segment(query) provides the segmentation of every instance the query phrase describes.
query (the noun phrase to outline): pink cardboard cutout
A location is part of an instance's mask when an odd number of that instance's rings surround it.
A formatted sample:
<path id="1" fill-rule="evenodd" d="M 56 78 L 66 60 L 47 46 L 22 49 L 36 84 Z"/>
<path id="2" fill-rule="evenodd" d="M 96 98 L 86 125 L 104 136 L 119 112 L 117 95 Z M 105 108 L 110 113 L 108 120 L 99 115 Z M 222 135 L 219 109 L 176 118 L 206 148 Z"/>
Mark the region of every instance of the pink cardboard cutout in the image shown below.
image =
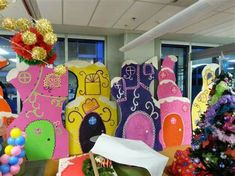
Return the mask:
<path id="1" fill-rule="evenodd" d="M 182 97 L 182 94 L 179 88 L 175 82 L 176 78 L 173 69 L 174 69 L 174 65 L 177 60 L 176 56 L 167 56 L 163 61 L 162 68 L 158 75 L 159 79 L 159 85 L 157 90 L 157 94 L 159 99 L 160 104 L 160 108 L 162 128 L 160 132 L 160 140 L 164 148 L 169 147 L 181 145 L 186 145 L 191 144 L 191 137 L 192 133 L 191 120 L 190 113 L 191 115 L 190 107 L 191 107 L 189 99 Z"/>
<path id="2" fill-rule="evenodd" d="M 7 81 L 8 81 L 15 86 L 20 94 L 21 99 L 23 108 L 17 119 L 9 126 L 8 130 L 8 134 L 11 129 L 15 126 L 26 132 L 27 136 L 25 147 L 27 157 L 29 160 L 54 159 L 60 158 L 68 156 L 68 133 L 63 126 L 61 117 L 62 107 L 64 100 L 66 100 L 68 93 L 68 72 L 62 75 L 54 73 L 53 69 L 43 67 L 39 66 L 29 66 L 21 62 L 16 68 L 11 70 L 7 76 Z"/>

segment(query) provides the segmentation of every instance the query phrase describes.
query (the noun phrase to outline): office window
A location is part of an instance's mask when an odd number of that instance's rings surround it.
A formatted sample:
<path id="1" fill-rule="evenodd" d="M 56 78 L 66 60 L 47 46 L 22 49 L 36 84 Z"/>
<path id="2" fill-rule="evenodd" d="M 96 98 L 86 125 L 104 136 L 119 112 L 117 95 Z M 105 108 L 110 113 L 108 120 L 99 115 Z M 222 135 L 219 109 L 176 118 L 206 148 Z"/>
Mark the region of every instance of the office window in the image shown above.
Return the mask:
<path id="1" fill-rule="evenodd" d="M 68 39 L 68 60 L 81 60 L 93 63 L 98 62 L 104 63 L 104 41 L 100 40 L 94 40 L 74 39 Z M 77 86 L 78 82 L 76 76 L 72 73 L 70 71 L 69 76 L 69 101 L 73 100 L 75 98 L 76 94 Z"/>
<path id="2" fill-rule="evenodd" d="M 203 82 L 202 79 L 202 71 L 206 65 L 212 63 L 216 63 L 216 59 L 211 57 L 207 58 L 193 58 L 192 56 L 192 83 L 191 96 L 191 100 L 195 100 L 194 99 L 198 94 L 201 91 Z M 203 51 L 207 49 L 211 48 L 213 47 L 197 46 L 192 46 L 192 53 L 202 52 Z"/>
<path id="3" fill-rule="evenodd" d="M 64 64 L 65 62 L 65 39 L 63 38 L 58 38 L 57 42 L 54 47 L 54 49 L 57 55 L 57 59 L 55 60 L 54 65 L 56 66 L 60 64 Z"/>
<path id="4" fill-rule="evenodd" d="M 71 60 L 77 59 L 80 60 L 84 60 L 90 62 L 94 62 L 92 63 L 99 62 L 104 63 L 104 41 L 100 40 L 93 40 L 75 39 L 68 39 L 68 59 Z"/>

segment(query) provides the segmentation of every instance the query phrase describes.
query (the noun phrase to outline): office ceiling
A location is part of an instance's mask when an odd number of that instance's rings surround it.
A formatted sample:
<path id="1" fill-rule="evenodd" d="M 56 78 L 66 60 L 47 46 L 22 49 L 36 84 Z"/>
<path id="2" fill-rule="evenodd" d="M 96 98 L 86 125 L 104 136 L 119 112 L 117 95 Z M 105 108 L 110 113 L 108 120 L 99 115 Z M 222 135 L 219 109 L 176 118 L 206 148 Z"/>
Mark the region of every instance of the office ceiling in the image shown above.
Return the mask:
<path id="1" fill-rule="evenodd" d="M 178 0 L 176 3 L 175 0 L 49 0 L 37 0 L 38 5 L 41 15 L 51 20 L 55 24 L 57 24 L 97 27 L 105 28 L 144 31 L 148 30 L 153 27 L 162 22 L 171 16 L 182 10 L 186 7 L 197 1 L 195 0 Z"/>
<path id="2" fill-rule="evenodd" d="M 33 5 L 33 10 L 37 12 L 42 17 L 48 18 L 54 25 L 57 32 L 73 33 L 84 34 L 84 33 L 97 35 L 116 34 L 126 32 L 142 33 L 152 28 L 166 20 L 197 1 L 198 0 L 35 0 L 30 0 Z M 163 38 L 169 39 L 169 36 L 174 39 L 178 39 L 183 36 L 186 36 L 187 40 L 191 40 L 194 38 L 198 37 L 202 39 L 217 38 L 221 39 L 220 43 L 227 43 L 235 38 L 235 0 L 227 0 L 224 4 L 218 8 L 205 14 L 200 14 L 199 10 L 198 16 L 190 21 L 189 25 L 179 30 L 172 34 L 164 36 Z M 12 5 L 2 12 L 4 16 L 27 17 L 27 12 L 22 3 L 22 1 L 17 0 L 15 4 Z"/>

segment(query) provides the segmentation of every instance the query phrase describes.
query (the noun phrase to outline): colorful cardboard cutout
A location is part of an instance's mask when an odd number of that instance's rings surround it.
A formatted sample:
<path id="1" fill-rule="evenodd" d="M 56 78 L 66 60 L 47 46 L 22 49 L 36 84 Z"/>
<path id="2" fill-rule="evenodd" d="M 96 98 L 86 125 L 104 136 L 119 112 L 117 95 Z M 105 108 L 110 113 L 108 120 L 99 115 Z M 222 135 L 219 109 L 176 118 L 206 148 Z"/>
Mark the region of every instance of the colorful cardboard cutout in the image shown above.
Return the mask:
<path id="1" fill-rule="evenodd" d="M 9 126 L 12 121 L 16 118 L 17 118 L 17 115 L 16 114 L 12 114 L 12 111 L 10 106 L 6 100 L 4 98 L 3 90 L 1 86 L 0 87 L 0 127 L 3 126 L 7 126 L 5 127 Z M 7 66 L 10 63 L 5 59 L 1 59 L 0 62 L 0 69 Z"/>
<path id="2" fill-rule="evenodd" d="M 9 126 L 8 131 L 15 126 L 26 132 L 27 136 L 25 147 L 28 159 L 31 160 L 55 159 L 68 156 L 68 133 L 63 126 L 61 116 L 63 102 L 66 100 L 68 93 L 68 72 L 62 75 L 56 74 L 52 69 L 39 66 L 29 66 L 22 62 L 14 69 L 9 72 L 7 76 L 7 81 L 13 84 L 17 89 L 23 102 L 23 107 L 21 112 L 16 120 Z"/>
<path id="3" fill-rule="evenodd" d="M 115 102 L 110 101 L 110 84 L 108 72 L 107 68 L 101 63 L 91 64 L 87 62 L 81 61 L 71 61 L 67 63 L 67 65 L 70 71 L 76 75 L 78 82 L 78 87 L 76 93 L 76 98 L 72 101 L 66 106 L 66 127 L 69 132 L 70 144 L 70 153 L 71 155 L 84 153 L 89 152 L 91 148 L 92 148 L 97 137 L 103 133 L 113 135 L 117 125 L 117 111 Z"/>
<path id="4" fill-rule="evenodd" d="M 6 67 L 8 64 L 9 66 L 9 63 L 7 59 L 5 59 L 1 58 L 0 61 L 0 69 Z"/>
<path id="5" fill-rule="evenodd" d="M 149 86 L 152 81 L 157 79 L 157 64 L 158 60 L 156 56 L 148 61 L 140 65 L 133 61 L 129 60 L 123 63 L 121 71 L 121 77 L 117 77 L 113 79 L 111 83 L 112 89 L 112 94 L 115 99 L 119 105 L 121 112 L 121 120 L 116 131 L 116 136 L 129 139 L 141 140 L 151 147 L 157 150 L 161 150 L 162 147 L 159 141 L 159 131 L 161 127 L 159 111 L 159 105 L 157 101 L 153 98 L 149 90 Z"/>
<path id="6" fill-rule="evenodd" d="M 14 119 L 18 117 L 16 114 L 13 114 L 10 106 L 7 101 L 2 97 L 4 97 L 2 88 L 0 86 L 0 127 L 2 126 L 6 126 L 6 127 L 10 125 Z"/>
<path id="7" fill-rule="evenodd" d="M 159 85 L 157 91 L 158 98 L 159 98 L 161 114 L 161 120 L 162 128 L 160 132 L 160 139 L 163 146 L 166 147 L 176 146 L 185 144 L 191 144 L 191 139 L 192 131 L 191 126 L 190 107 L 191 107 L 189 99 L 182 97 L 182 94 L 179 88 L 175 82 L 176 80 L 174 71 L 174 65 L 177 60 L 176 56 L 167 56 L 163 61 L 161 70 L 158 75 L 159 81 Z"/>
<path id="8" fill-rule="evenodd" d="M 196 121 L 199 120 L 200 116 L 207 110 L 208 104 L 207 106 L 210 91 L 210 87 L 216 77 L 216 75 L 215 74 L 217 69 L 219 69 L 219 65 L 217 64 L 209 64 L 205 66 L 202 71 L 202 89 L 198 94 L 193 101 L 192 108 L 192 119 L 193 129 L 197 128 L 196 127 Z"/>

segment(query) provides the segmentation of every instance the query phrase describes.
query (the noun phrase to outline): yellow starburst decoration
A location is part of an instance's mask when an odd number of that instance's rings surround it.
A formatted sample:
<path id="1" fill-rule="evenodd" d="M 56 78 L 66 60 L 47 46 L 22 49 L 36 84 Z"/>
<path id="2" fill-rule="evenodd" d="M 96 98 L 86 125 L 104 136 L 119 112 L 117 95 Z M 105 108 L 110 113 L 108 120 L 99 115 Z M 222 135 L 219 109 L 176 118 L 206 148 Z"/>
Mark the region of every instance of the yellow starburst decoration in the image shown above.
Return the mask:
<path id="1" fill-rule="evenodd" d="M 47 32 L 44 36 L 44 42 L 49 45 L 54 45 L 57 41 L 57 37 L 54 33 L 50 32 L 48 34 Z"/>
<path id="2" fill-rule="evenodd" d="M 47 53 L 45 49 L 41 47 L 34 47 L 32 50 L 32 58 L 36 60 L 45 60 L 47 55 Z"/>
<path id="3" fill-rule="evenodd" d="M 6 8 L 8 4 L 7 0 L 0 0 L 0 10 L 2 10 Z"/>
<path id="4" fill-rule="evenodd" d="M 23 33 L 22 36 L 22 42 L 23 40 L 24 44 L 29 45 L 34 45 L 37 41 L 37 39 L 36 34 L 33 33 L 29 31 L 27 31 Z"/>
<path id="5" fill-rule="evenodd" d="M 4 20 L 3 18 L 2 24 L 2 28 L 9 30 L 15 30 L 16 28 L 16 20 L 13 18 L 5 18 Z"/>
<path id="6" fill-rule="evenodd" d="M 43 35 L 45 35 L 47 33 L 53 32 L 53 29 L 51 24 L 50 21 L 49 21 L 46 19 L 40 19 L 36 21 L 36 25 L 35 26 L 38 31 Z"/>
<path id="7" fill-rule="evenodd" d="M 23 32 L 28 30 L 32 25 L 32 21 L 31 23 L 28 19 L 24 18 L 20 18 L 16 21 L 16 25 L 18 30 Z"/>
<path id="8" fill-rule="evenodd" d="M 61 64 L 59 65 L 54 68 L 54 72 L 59 75 L 62 75 L 66 73 L 66 69 L 65 66 L 64 66 Z"/>

